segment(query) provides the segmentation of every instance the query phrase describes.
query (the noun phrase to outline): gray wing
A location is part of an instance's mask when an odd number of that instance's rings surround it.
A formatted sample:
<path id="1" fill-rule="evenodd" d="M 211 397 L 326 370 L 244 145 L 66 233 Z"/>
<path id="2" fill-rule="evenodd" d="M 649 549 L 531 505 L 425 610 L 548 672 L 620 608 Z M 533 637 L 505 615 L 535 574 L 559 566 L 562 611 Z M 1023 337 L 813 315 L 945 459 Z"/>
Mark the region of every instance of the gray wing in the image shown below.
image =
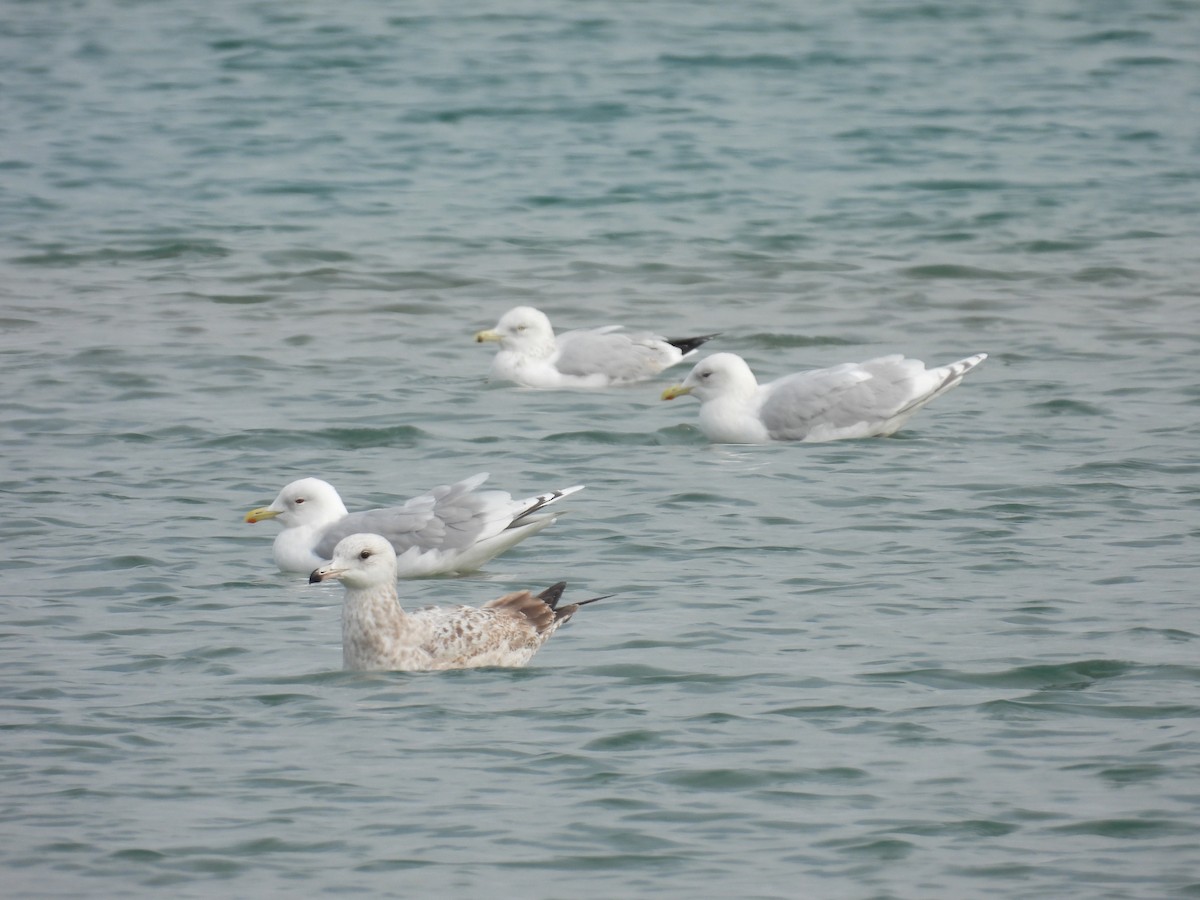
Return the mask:
<path id="1" fill-rule="evenodd" d="M 681 358 L 683 354 L 660 337 L 650 333 L 626 333 L 613 326 L 607 328 L 571 331 L 557 337 L 558 353 L 554 366 L 563 374 L 574 375 L 603 374 L 614 382 L 635 381 L 651 377 Z"/>
<path id="2" fill-rule="evenodd" d="M 900 412 L 912 400 L 914 376 L 924 372 L 923 363 L 896 355 L 876 359 L 863 363 L 849 363 L 829 368 L 794 374 L 764 385 L 767 395 L 760 408 L 760 417 L 774 439 L 801 440 L 816 427 L 850 428 L 861 423 L 884 422 Z"/>
<path id="3" fill-rule="evenodd" d="M 488 533 L 501 529 L 511 518 L 509 494 L 498 491 L 473 492 L 488 477 L 485 472 L 452 485 L 441 485 L 397 507 L 380 508 L 348 514 L 324 532 L 315 549 L 318 556 L 329 560 L 338 541 L 351 534 L 363 532 L 380 534 L 389 540 L 399 554 L 416 545 L 422 550 L 466 550 Z"/>

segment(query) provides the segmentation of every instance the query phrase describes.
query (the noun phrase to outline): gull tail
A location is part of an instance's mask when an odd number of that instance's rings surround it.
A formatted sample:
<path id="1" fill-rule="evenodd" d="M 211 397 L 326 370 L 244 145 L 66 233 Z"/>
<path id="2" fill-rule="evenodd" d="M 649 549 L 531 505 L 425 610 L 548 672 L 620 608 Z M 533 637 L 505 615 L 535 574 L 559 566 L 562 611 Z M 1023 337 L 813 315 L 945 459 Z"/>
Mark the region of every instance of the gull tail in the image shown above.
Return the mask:
<path id="1" fill-rule="evenodd" d="M 895 424 L 886 433 L 894 433 L 914 412 L 961 383 L 964 376 L 988 358 L 987 353 L 979 353 L 939 367 L 926 370 L 924 374 L 930 377 L 931 385 L 894 414 L 891 420 Z"/>
<path id="2" fill-rule="evenodd" d="M 510 593 L 484 604 L 483 609 L 502 609 L 509 613 L 525 618 L 539 634 L 543 634 L 568 621 L 580 607 L 607 597 L 598 597 L 561 607 L 558 604 L 566 587 L 566 582 L 559 582 L 546 589 L 536 596 L 527 590 Z"/>
<path id="3" fill-rule="evenodd" d="M 566 586 L 566 582 L 560 582 L 543 591 L 538 597 L 554 612 L 555 621 L 563 625 L 577 612 L 580 607 L 608 598 L 614 595 L 605 595 L 578 602 L 559 608 L 558 603 Z"/>

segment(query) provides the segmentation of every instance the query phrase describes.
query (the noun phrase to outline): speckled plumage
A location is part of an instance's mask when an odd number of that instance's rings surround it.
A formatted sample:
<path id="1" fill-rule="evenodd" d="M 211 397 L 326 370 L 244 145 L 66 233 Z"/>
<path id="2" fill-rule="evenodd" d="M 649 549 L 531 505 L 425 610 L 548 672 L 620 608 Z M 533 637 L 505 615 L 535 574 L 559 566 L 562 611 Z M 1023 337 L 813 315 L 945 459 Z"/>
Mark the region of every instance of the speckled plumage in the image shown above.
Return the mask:
<path id="1" fill-rule="evenodd" d="M 422 671 L 489 666 L 519 667 L 525 665 L 554 632 L 588 601 L 557 607 L 566 583 L 558 583 L 536 596 L 527 590 L 507 594 L 481 606 L 428 607 L 406 612 L 401 606 L 395 587 L 395 554 L 387 540 L 375 534 L 356 534 L 343 539 L 334 550 L 332 561 L 311 573 L 310 582 L 340 580 L 345 588 L 342 619 L 344 668 L 355 670 Z"/>

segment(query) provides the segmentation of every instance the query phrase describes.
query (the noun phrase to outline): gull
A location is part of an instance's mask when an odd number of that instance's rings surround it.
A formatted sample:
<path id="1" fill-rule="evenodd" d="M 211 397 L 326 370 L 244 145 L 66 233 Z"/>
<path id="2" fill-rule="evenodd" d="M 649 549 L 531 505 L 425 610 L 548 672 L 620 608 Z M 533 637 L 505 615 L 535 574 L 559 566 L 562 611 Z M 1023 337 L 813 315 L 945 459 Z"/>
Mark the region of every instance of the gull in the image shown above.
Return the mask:
<path id="1" fill-rule="evenodd" d="M 556 336 L 547 316 L 536 308 L 520 306 L 506 312 L 493 329 L 477 332 L 475 342 L 500 342 L 491 367 L 491 377 L 535 388 L 600 388 L 646 380 L 684 359 L 717 334 L 678 339 L 668 339 L 649 332 L 624 332 L 619 325 L 569 331 Z"/>
<path id="2" fill-rule="evenodd" d="M 397 556 L 397 575 L 408 578 L 476 571 L 489 560 L 556 521 L 560 512 L 544 510 L 549 505 L 584 488 L 582 484 L 515 501 L 509 493 L 496 490 L 474 491 L 488 479 L 488 473 L 480 473 L 451 485 L 441 485 L 398 506 L 349 513 L 334 486 L 318 478 L 303 478 L 287 484 L 269 506 L 253 509 L 244 516 L 248 523 L 277 518 L 284 528 L 274 539 L 273 558 L 281 571 L 308 572 L 330 558 L 336 544 L 350 534 L 365 532 L 381 534 L 389 540 Z"/>
<path id="3" fill-rule="evenodd" d="M 491 666 L 517 667 L 526 665 L 539 648 L 582 606 L 603 598 L 596 598 L 561 607 L 557 606 L 566 585 L 563 581 L 536 595 L 527 590 L 508 593 L 481 606 L 425 607 L 409 613 L 402 609 L 396 590 L 396 555 L 389 541 L 377 534 L 353 534 L 341 540 L 334 549 L 331 561 L 310 573 L 309 583 L 339 580 L 345 588 L 342 616 L 343 666 L 347 669 L 365 671 L 424 671 Z"/>
<path id="4" fill-rule="evenodd" d="M 984 352 L 929 370 L 921 361 L 897 355 L 792 374 L 760 385 L 745 360 L 733 353 L 716 353 L 698 362 L 682 383 L 666 388 L 661 397 L 666 401 L 689 393 L 700 399 L 700 429 L 714 443 L 765 443 L 771 441 L 820 441 L 890 435 L 899 430 L 917 410 L 960 383 L 963 377 L 988 357 Z"/>

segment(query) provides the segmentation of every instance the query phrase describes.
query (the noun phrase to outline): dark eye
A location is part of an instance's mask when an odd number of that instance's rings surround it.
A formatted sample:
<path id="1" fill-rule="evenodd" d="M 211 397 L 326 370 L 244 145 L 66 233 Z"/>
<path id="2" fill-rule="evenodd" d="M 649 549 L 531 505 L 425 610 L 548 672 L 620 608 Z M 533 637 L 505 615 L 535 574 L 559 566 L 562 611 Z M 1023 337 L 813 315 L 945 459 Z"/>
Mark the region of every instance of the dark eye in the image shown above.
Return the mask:
<path id="1" fill-rule="evenodd" d="M 364 549 L 359 553 L 359 558 L 364 560 L 368 559 L 372 555 L 371 551 Z"/>
<path id="2" fill-rule="evenodd" d="M 705 379 L 709 378 L 712 373 L 711 371 L 705 371 L 700 373 L 700 377 L 704 379 Z"/>
<path id="3" fill-rule="evenodd" d="M 305 502 L 305 498 L 297 498 L 293 501 L 295 505 L 300 505 L 304 503 Z"/>

